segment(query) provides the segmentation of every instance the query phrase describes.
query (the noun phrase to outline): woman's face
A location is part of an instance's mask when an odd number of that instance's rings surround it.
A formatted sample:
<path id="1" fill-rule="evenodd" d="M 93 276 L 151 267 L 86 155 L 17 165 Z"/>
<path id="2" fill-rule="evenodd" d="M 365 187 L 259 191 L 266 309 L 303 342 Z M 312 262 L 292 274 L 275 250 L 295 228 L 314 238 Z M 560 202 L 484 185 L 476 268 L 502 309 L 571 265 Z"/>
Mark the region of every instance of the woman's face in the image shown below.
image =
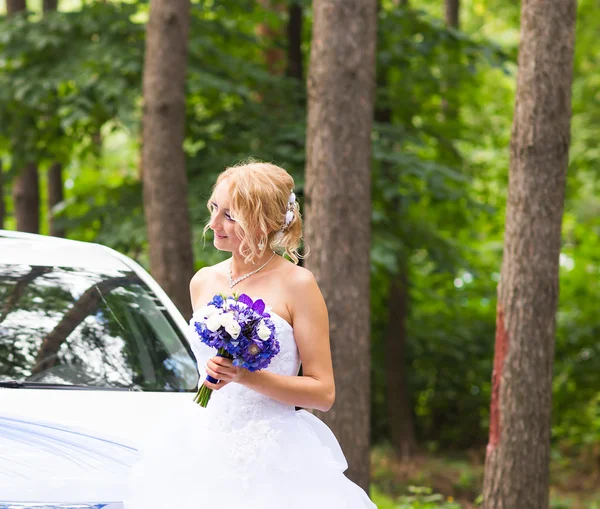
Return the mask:
<path id="1" fill-rule="evenodd" d="M 209 225 L 214 234 L 214 246 L 219 250 L 235 253 L 239 252 L 241 240 L 235 233 L 235 221 L 230 214 L 229 189 L 229 184 L 226 179 L 220 183 L 216 188 L 210 205 L 211 209 L 211 219 Z"/>

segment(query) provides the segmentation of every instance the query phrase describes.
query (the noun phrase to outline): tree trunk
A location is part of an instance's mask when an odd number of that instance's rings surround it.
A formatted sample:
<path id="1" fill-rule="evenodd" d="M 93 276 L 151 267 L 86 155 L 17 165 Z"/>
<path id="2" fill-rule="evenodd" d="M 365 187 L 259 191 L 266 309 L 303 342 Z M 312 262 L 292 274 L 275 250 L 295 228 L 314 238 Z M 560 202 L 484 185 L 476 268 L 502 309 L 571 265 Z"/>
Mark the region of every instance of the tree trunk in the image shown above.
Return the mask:
<path id="1" fill-rule="evenodd" d="M 371 203 L 370 186 L 371 136 L 374 96 L 376 29 L 376 0 L 313 0 L 314 20 L 308 83 L 307 163 L 306 169 L 307 209 L 306 242 L 312 253 L 305 261 L 315 275 L 328 305 L 330 320 L 331 343 L 336 382 L 336 404 L 327 414 L 317 413 L 334 430 L 349 460 L 348 477 L 364 488 L 368 489 L 370 469 L 369 451 L 370 381 L 370 243 Z"/>
<path id="2" fill-rule="evenodd" d="M 56 227 L 54 215 L 52 209 L 58 204 L 63 201 L 63 191 L 62 166 L 59 162 L 54 162 L 51 166 L 48 173 L 48 210 L 49 230 L 50 236 L 61 237 L 65 237 L 65 231 Z M 43 0 L 43 10 L 44 14 L 56 11 L 58 7 L 58 0 Z"/>
<path id="3" fill-rule="evenodd" d="M 50 168 L 48 174 L 48 205 L 49 231 L 51 236 L 64 237 L 65 233 L 64 229 L 58 228 L 56 225 L 53 211 L 53 207 L 63 201 L 63 191 L 62 168 L 61 164 L 55 162 Z"/>
<path id="4" fill-rule="evenodd" d="M 24 232 L 39 233 L 39 183 L 38 170 L 36 164 L 26 164 L 20 171 L 18 176 L 14 179 L 12 187 L 13 208 L 18 230 Z M 7 14 L 12 15 L 26 10 L 26 0 L 6 0 Z"/>
<path id="5" fill-rule="evenodd" d="M 459 30 L 460 0 L 445 0 L 445 17 L 447 26 Z M 455 93 L 452 99 L 445 97 L 442 98 L 442 109 L 445 119 L 452 123 L 458 119 L 459 105 L 457 101 L 457 96 Z M 448 92 L 460 88 L 460 70 L 453 66 L 447 64 L 447 75 L 442 87 L 445 91 L 444 96 L 447 96 Z M 450 155 L 454 152 L 453 147 L 450 147 Z"/>
<path id="6" fill-rule="evenodd" d="M 398 275 L 392 275 L 388 300 L 388 318 L 386 336 L 386 370 L 387 392 L 387 412 L 390 440 L 393 448 L 398 457 L 405 460 L 413 456 L 418 450 L 414 427 L 414 422 L 408 381 L 408 369 L 405 352 L 406 348 L 406 323 L 408 318 L 409 298 L 406 256 L 404 252 L 398 255 L 400 270 Z M 383 124 L 392 124 L 392 110 L 386 106 L 375 109 L 374 117 L 377 122 Z M 398 181 L 395 169 L 386 162 L 382 162 L 382 174 L 391 187 Z M 400 199 L 392 199 L 389 212 L 398 224 L 402 219 Z M 385 90 L 389 85 L 385 69 L 377 68 L 377 89 Z"/>
<path id="7" fill-rule="evenodd" d="M 459 20 L 460 4 L 460 0 L 445 0 L 445 14 L 446 24 L 451 27 L 457 29 L 459 28 Z"/>
<path id="8" fill-rule="evenodd" d="M 39 184 L 38 169 L 36 164 L 29 163 L 22 168 L 19 175 L 14 179 L 12 187 L 13 207 L 18 231 L 33 233 L 39 233 L 39 216 L 40 212 L 39 205 Z"/>
<path id="9" fill-rule="evenodd" d="M 302 81 L 304 73 L 303 68 L 303 58 L 301 46 L 302 39 L 303 10 L 301 5 L 295 1 L 289 4 L 288 13 L 289 17 L 287 26 L 288 44 L 287 75 Z"/>
<path id="10" fill-rule="evenodd" d="M 11 15 L 16 13 L 21 12 L 26 10 L 26 0 L 6 0 L 6 4 L 7 14 Z"/>
<path id="11" fill-rule="evenodd" d="M 185 79 L 187 66 L 190 0 L 151 0 L 149 21 L 147 31 L 143 84 L 144 105 L 143 114 L 142 172 L 144 205 L 149 243 L 150 262 L 152 273 L 186 318 L 191 317 L 191 305 L 189 297 L 189 282 L 193 274 L 193 256 L 187 194 L 187 177 L 183 147 L 185 124 Z"/>
<path id="12" fill-rule="evenodd" d="M 282 45 L 283 34 L 279 26 L 274 27 L 265 20 L 257 25 L 256 32 L 259 38 L 263 39 L 265 45 L 264 56 L 265 62 L 270 74 L 279 75 L 284 71 L 284 52 Z M 258 3 L 264 8 L 276 14 L 285 12 L 286 6 L 281 0 L 258 0 Z"/>
<path id="13" fill-rule="evenodd" d="M 2 164 L 2 160 L 0 160 L 0 229 L 4 229 L 5 208 L 4 191 L 4 176 Z"/>
<path id="14" fill-rule="evenodd" d="M 57 10 L 58 6 L 58 0 L 43 0 L 43 12 L 52 12 Z"/>
<path id="15" fill-rule="evenodd" d="M 570 137 L 571 93 L 576 7 L 576 0 L 524 0 L 521 11 L 521 34 L 516 99 L 511 144 L 511 154 L 504 251 L 498 295 L 496 337 L 492 392 L 489 441 L 486 458 L 484 488 L 484 508 L 489 509 L 547 509 L 549 501 L 549 459 L 552 379 L 561 228 Z"/>
<path id="16" fill-rule="evenodd" d="M 393 449 L 400 458 L 405 460 L 413 456 L 417 450 L 417 444 L 414 431 L 414 425 L 412 407 L 409 397 L 410 393 L 407 380 L 406 345 L 406 325 L 409 301 L 408 280 L 404 267 L 402 273 L 396 276 L 391 284 L 388 300 L 388 320 L 386 340 L 386 370 L 388 415 L 390 438 Z"/>

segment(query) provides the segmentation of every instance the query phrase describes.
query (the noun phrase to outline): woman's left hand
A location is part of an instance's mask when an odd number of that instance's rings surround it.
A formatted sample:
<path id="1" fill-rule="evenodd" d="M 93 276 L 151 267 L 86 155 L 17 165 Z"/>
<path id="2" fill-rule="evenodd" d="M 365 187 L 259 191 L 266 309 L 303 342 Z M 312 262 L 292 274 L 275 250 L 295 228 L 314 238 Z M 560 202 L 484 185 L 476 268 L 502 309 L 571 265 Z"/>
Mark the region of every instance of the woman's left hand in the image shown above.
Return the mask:
<path id="1" fill-rule="evenodd" d="M 242 380 L 247 372 L 248 371 L 244 368 L 234 366 L 232 360 L 219 356 L 215 356 L 208 360 L 206 367 L 207 374 L 214 378 L 219 380 L 219 383 L 213 384 L 205 380 L 204 383 L 207 387 L 214 390 L 218 390 L 231 382 L 241 383 Z"/>

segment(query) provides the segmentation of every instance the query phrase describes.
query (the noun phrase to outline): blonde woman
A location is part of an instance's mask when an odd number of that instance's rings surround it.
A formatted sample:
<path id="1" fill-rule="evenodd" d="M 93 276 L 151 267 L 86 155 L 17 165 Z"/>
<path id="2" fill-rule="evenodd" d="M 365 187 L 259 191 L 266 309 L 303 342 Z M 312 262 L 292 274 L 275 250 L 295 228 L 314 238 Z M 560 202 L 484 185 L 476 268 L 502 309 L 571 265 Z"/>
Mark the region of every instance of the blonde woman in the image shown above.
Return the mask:
<path id="1" fill-rule="evenodd" d="M 217 294 L 243 294 L 266 302 L 281 349 L 266 369 L 253 372 L 234 366 L 231 360 L 215 356 L 215 350 L 196 340 L 191 344 L 199 366 L 200 382 L 213 390 L 209 404 L 204 408 L 190 402 L 186 411 L 189 416 L 184 422 L 172 423 L 160 439 L 164 443 L 141 462 L 136 475 L 140 486 L 138 500 L 125 507 L 193 509 L 369 509 L 376 508 L 364 491 L 345 476 L 346 460 L 334 435 L 323 422 L 302 408 L 328 411 L 335 402 L 335 388 L 329 339 L 329 327 L 326 305 L 312 273 L 297 265 L 302 234 L 302 221 L 294 191 L 294 180 L 285 170 L 272 164 L 254 162 L 228 168 L 218 177 L 208 204 L 212 216 L 206 228 L 213 231 L 215 248 L 232 254 L 223 262 L 200 270 L 191 280 L 190 291 L 194 310 L 202 308 Z M 219 382 L 213 384 L 205 379 L 208 374 Z M 303 376 L 297 376 L 301 364 Z"/>

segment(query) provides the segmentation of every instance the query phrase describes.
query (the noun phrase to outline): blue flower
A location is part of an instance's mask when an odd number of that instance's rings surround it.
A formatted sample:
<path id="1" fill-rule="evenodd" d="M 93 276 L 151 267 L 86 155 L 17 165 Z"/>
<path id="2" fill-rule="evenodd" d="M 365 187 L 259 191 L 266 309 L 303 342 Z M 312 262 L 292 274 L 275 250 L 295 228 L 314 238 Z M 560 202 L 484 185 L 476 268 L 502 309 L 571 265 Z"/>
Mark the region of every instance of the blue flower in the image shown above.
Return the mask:
<path id="1" fill-rule="evenodd" d="M 218 308 L 222 308 L 223 307 L 224 299 L 222 295 L 218 294 L 216 295 L 215 295 L 209 304 L 209 305 L 213 305 Z"/>

